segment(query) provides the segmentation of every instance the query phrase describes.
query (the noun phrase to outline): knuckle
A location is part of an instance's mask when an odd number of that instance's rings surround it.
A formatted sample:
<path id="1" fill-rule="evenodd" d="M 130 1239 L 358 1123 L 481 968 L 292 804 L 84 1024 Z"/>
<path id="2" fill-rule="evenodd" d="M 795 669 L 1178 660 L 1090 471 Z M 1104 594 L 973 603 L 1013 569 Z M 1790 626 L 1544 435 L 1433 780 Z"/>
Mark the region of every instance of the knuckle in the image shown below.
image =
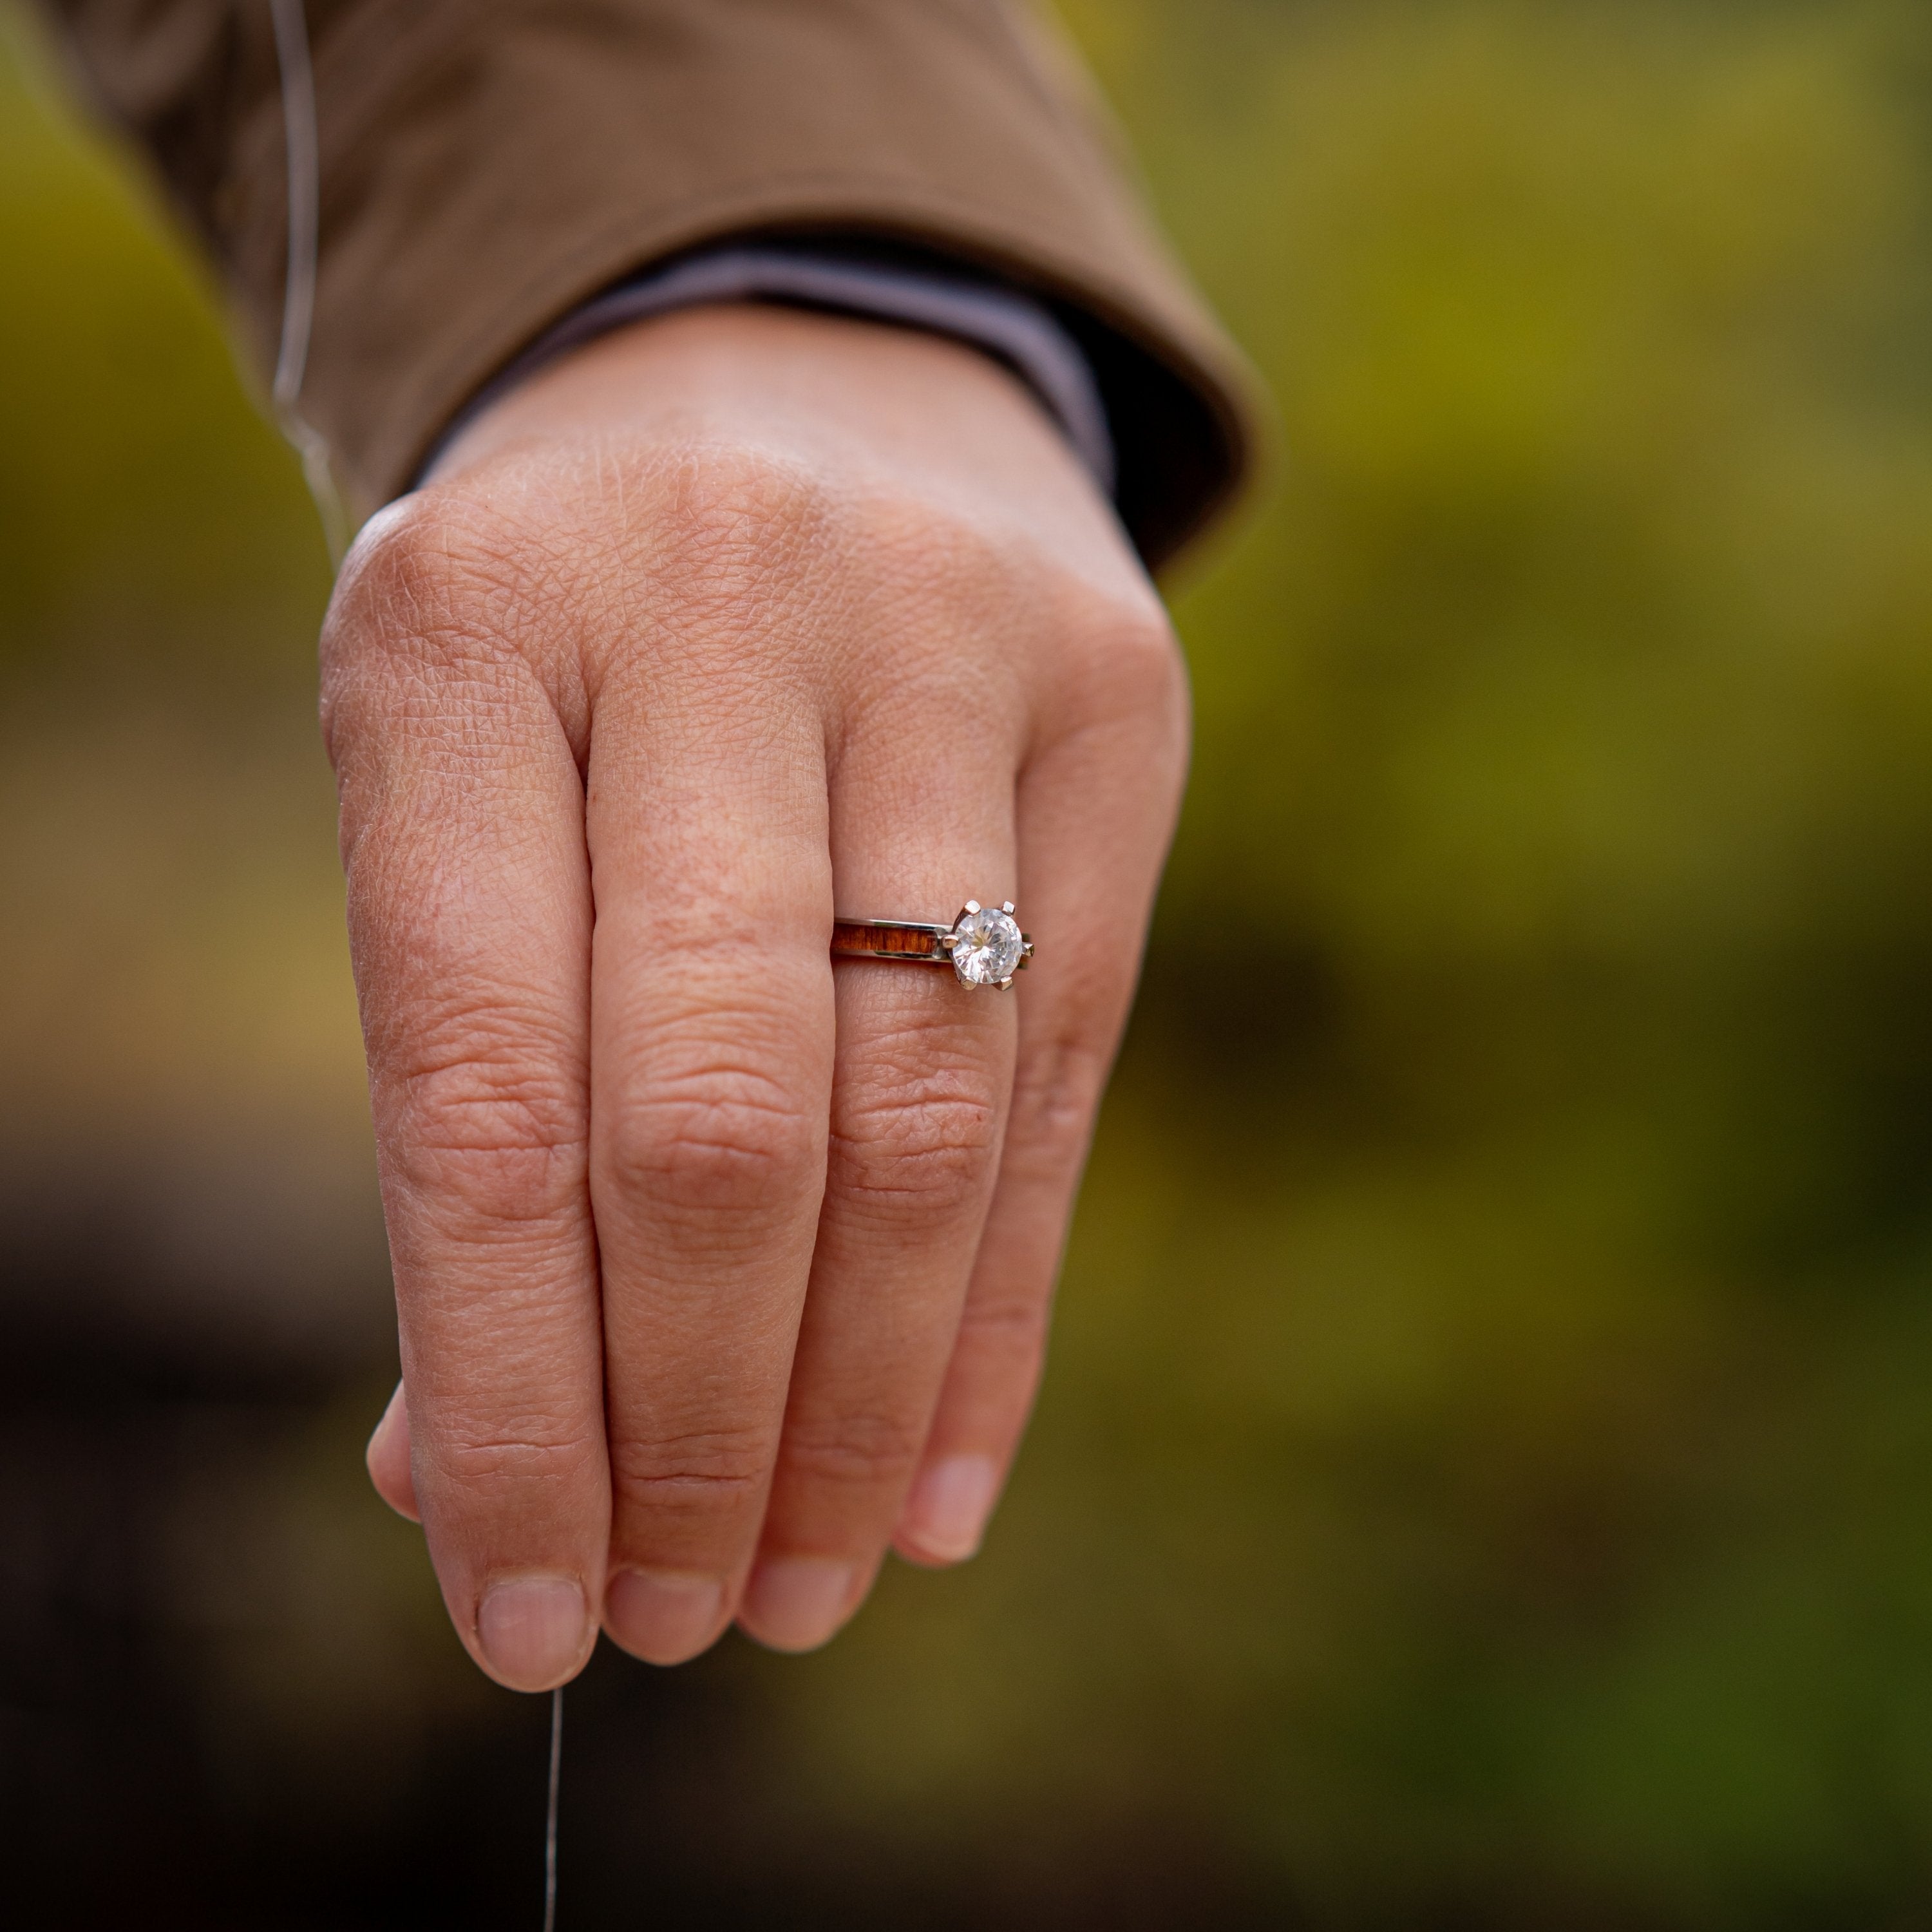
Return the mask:
<path id="1" fill-rule="evenodd" d="M 434 629 L 454 608 L 468 581 L 470 544 L 462 541 L 460 524 L 444 500 L 426 492 L 392 505 L 364 528 L 343 567 L 323 628 L 322 645 L 325 664 L 402 635 Z"/>
<path id="2" fill-rule="evenodd" d="M 1150 592 L 1143 595 L 1133 590 L 1095 590 L 1084 586 L 1084 608 L 1072 627 L 1077 642 L 1083 640 L 1087 648 L 1103 654 L 1124 673 L 1144 679 L 1150 692 L 1168 692 L 1181 662 L 1176 634 L 1164 608 Z"/>
<path id="3" fill-rule="evenodd" d="M 992 1173 L 1000 1142 L 1000 1097 L 988 1070 L 969 1063 L 920 1066 L 916 1055 L 888 1054 L 886 1066 L 868 1079 L 856 1082 L 840 1108 L 832 1142 L 839 1189 L 877 1213 L 896 1213 L 920 1219 L 944 1217 L 976 1204 Z"/>
<path id="4" fill-rule="evenodd" d="M 920 491 L 872 494 L 859 512 L 868 552 L 879 559 L 884 572 L 902 594 L 949 608 L 957 619 L 984 616 L 1018 577 L 1031 578 L 1036 568 L 1029 546 L 1016 541 L 1012 532 L 982 524 L 956 506 L 940 504 Z"/>
<path id="5" fill-rule="evenodd" d="M 472 669 L 502 662 L 516 652 L 535 594 L 555 592 L 545 544 L 527 520 L 512 519 L 472 495 L 432 487 L 403 499 L 370 520 L 346 560 L 324 622 L 320 644 L 325 721 L 342 698 L 370 677 L 404 664 L 421 670 Z"/>
<path id="6" fill-rule="evenodd" d="M 526 1418 L 520 1426 L 467 1436 L 446 1430 L 424 1447 L 432 1480 L 440 1489 L 486 1502 L 507 1490 L 539 1494 L 559 1492 L 579 1484 L 595 1463 L 599 1444 L 580 1430 L 544 1424 L 541 1418 Z"/>
<path id="7" fill-rule="evenodd" d="M 926 1431 L 907 1417 L 856 1412 L 809 1422 L 796 1418 L 788 1425 L 783 1452 L 785 1477 L 789 1484 L 803 1483 L 844 1490 L 872 1490 L 897 1484 L 913 1467 L 924 1447 Z"/>
<path id="8" fill-rule="evenodd" d="M 1130 726 L 1142 743 L 1136 754 L 1150 778 L 1170 770 L 1177 780 L 1185 768 L 1191 724 L 1191 700 L 1185 661 L 1172 626 L 1162 609 L 1133 598 L 1094 598 L 1063 628 L 1067 642 L 1066 663 L 1072 687 L 1065 714 L 1099 723 Z"/>
<path id="9" fill-rule="evenodd" d="M 437 1438 L 432 1458 L 442 1473 L 477 1482 L 575 1474 L 596 1446 L 582 1430 L 530 1415 L 509 1426 L 470 1434 L 447 1429 Z"/>
<path id="10" fill-rule="evenodd" d="M 659 590 L 674 599 L 686 622 L 718 615 L 734 632 L 747 608 L 768 610 L 772 598 L 817 573 L 826 560 L 846 554 L 842 508 L 824 478 L 804 465 L 772 452 L 740 444 L 709 444 L 685 452 L 650 478 L 652 576 Z"/>
<path id="11" fill-rule="evenodd" d="M 630 1438 L 614 1440 L 610 1450 L 614 1489 L 627 1507 L 686 1519 L 729 1517 L 758 1504 L 766 1488 L 772 1453 L 770 1441 L 758 1430 L 722 1428 L 692 1431 L 652 1439 Z"/>
<path id="12" fill-rule="evenodd" d="M 977 1293 L 970 1298 L 962 1317 L 958 1348 L 1031 1370 L 1043 1356 L 1052 1312 L 1051 1284 L 1030 1289 L 1015 1286 L 997 1292 Z"/>
<path id="13" fill-rule="evenodd" d="M 599 1182 L 657 1207 L 712 1217 L 736 1218 L 757 1215 L 817 1186 L 821 1170 L 821 1151 L 810 1115 L 788 1079 L 742 1057 L 715 1058 L 673 1078 L 651 1080 L 598 1115 L 596 1157 Z"/>
<path id="14" fill-rule="evenodd" d="M 1144 649 L 1134 648 L 1124 653 L 1125 673 L 1132 697 L 1152 728 L 1169 774 L 1178 781 L 1187 764 L 1192 728 L 1191 696 L 1184 663 L 1172 634 L 1164 630 L 1160 639 Z"/>
<path id="15" fill-rule="evenodd" d="M 572 1209 L 580 1201 L 586 1164 L 584 1113 L 580 1083 L 531 1052 L 527 1034 L 510 1028 L 502 1015 L 478 1012 L 425 1032 L 410 1064 L 394 1070 L 382 1112 L 383 1138 L 400 1178 L 415 1196 L 438 1197 L 454 1204 L 466 1219 L 489 1225 L 541 1222 Z"/>
<path id="16" fill-rule="evenodd" d="M 682 549 L 694 540 L 709 539 L 722 551 L 762 542 L 769 532 L 812 520 L 828 507 L 832 496 L 822 476 L 801 463 L 754 445 L 712 443 L 691 452 L 665 479 L 670 498 L 669 533 Z"/>
<path id="17" fill-rule="evenodd" d="M 1152 702 L 1164 705 L 1185 700 L 1187 687 L 1185 666 L 1174 630 L 1164 610 L 1157 603 L 1136 602 L 1111 605 L 1102 627 L 1108 650 L 1127 678 Z"/>
<path id="18" fill-rule="evenodd" d="M 1084 1150 L 1112 1059 L 1108 1048 L 1084 1029 L 1062 1028 L 1029 1048 L 1028 1070 L 1016 1084 L 1010 1132 L 1009 1159 L 1016 1162 L 1058 1166 L 1078 1160 Z"/>

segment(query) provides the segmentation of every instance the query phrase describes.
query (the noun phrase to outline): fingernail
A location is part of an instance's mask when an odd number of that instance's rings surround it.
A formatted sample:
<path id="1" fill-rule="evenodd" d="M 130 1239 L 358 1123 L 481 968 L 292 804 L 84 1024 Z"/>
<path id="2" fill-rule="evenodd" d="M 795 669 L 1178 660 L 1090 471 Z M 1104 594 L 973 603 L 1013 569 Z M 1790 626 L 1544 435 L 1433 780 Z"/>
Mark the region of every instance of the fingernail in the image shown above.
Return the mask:
<path id="1" fill-rule="evenodd" d="M 630 1569 L 616 1573 L 607 1587 L 604 1619 L 613 1639 L 626 1650 L 650 1663 L 667 1665 L 684 1662 L 706 1648 L 718 1633 L 724 1604 L 724 1587 L 718 1580 L 690 1574 Z"/>
<path id="2" fill-rule="evenodd" d="M 917 1479 L 902 1512 L 898 1534 L 920 1554 L 945 1563 L 962 1562 L 976 1553 L 998 1489 L 999 1472 L 992 1460 L 976 1455 L 946 1458 L 929 1466 Z"/>
<path id="3" fill-rule="evenodd" d="M 758 1641 L 771 1648 L 788 1652 L 806 1652 L 826 1642 L 844 1621 L 856 1581 L 856 1566 L 836 1560 L 808 1558 L 783 1558 L 761 1562 L 752 1571 L 740 1612 L 740 1621 Z"/>
<path id="4" fill-rule="evenodd" d="M 478 1608 L 478 1643 L 492 1672 L 512 1688 L 532 1691 L 549 1688 L 565 1678 L 580 1661 L 586 1645 L 587 1616 L 584 1592 L 575 1579 L 554 1576 L 525 1576 L 500 1581 L 488 1590 Z"/>

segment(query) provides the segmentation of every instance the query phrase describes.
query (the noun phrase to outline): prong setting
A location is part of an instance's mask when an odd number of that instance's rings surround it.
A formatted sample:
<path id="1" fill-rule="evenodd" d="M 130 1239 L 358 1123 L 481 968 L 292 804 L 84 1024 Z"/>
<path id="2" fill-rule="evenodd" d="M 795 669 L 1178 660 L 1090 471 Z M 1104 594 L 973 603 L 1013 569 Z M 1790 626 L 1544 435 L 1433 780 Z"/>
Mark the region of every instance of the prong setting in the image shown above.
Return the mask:
<path id="1" fill-rule="evenodd" d="M 955 924 L 950 958 L 962 985 L 1003 990 L 1009 987 L 1024 956 L 1027 942 L 1013 918 L 1011 902 L 996 910 L 982 907 L 977 901 L 968 900 Z"/>
<path id="2" fill-rule="evenodd" d="M 832 946 L 834 959 L 874 959 L 951 969 L 964 988 L 1009 990 L 1018 971 L 1025 969 L 1034 952 L 1033 941 L 1018 926 L 1010 900 L 994 910 L 969 899 L 950 926 L 893 919 L 834 920 Z"/>

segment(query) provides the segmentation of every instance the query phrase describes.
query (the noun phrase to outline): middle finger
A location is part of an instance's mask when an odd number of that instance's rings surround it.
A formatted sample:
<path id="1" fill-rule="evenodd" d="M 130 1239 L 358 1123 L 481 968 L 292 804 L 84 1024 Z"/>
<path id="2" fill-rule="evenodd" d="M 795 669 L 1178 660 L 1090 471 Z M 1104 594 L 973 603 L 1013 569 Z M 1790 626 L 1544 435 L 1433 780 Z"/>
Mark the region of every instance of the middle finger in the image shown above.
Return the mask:
<path id="1" fill-rule="evenodd" d="M 808 702 L 784 702 L 710 664 L 688 638 L 682 650 L 699 674 L 634 680 L 607 697 L 596 721 L 587 808 L 596 909 L 592 980 L 591 1193 L 602 1263 L 613 1519 L 605 1626 L 624 1647 L 656 1663 L 678 1662 L 712 1642 L 728 1621 L 764 1514 L 822 1188 L 834 1028 L 828 943 L 831 907 L 822 726 Z"/>

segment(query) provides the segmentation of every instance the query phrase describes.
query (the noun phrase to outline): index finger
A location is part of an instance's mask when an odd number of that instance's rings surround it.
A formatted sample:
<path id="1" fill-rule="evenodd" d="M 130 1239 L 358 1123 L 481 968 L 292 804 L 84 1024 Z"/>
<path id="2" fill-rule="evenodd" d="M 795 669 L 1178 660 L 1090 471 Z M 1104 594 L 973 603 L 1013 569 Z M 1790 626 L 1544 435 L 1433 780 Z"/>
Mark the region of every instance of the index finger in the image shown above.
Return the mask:
<path id="1" fill-rule="evenodd" d="M 325 639 L 325 719 L 340 791 L 351 938 L 368 1055 L 382 1184 L 396 1286 L 416 1497 L 452 1620 L 478 1663 L 512 1688 L 540 1690 L 575 1674 L 592 1643 L 610 1513 L 595 1252 L 587 1189 L 590 897 L 578 766 L 556 709 L 507 637 L 514 624 L 418 510 L 382 532 L 345 579 Z"/>

